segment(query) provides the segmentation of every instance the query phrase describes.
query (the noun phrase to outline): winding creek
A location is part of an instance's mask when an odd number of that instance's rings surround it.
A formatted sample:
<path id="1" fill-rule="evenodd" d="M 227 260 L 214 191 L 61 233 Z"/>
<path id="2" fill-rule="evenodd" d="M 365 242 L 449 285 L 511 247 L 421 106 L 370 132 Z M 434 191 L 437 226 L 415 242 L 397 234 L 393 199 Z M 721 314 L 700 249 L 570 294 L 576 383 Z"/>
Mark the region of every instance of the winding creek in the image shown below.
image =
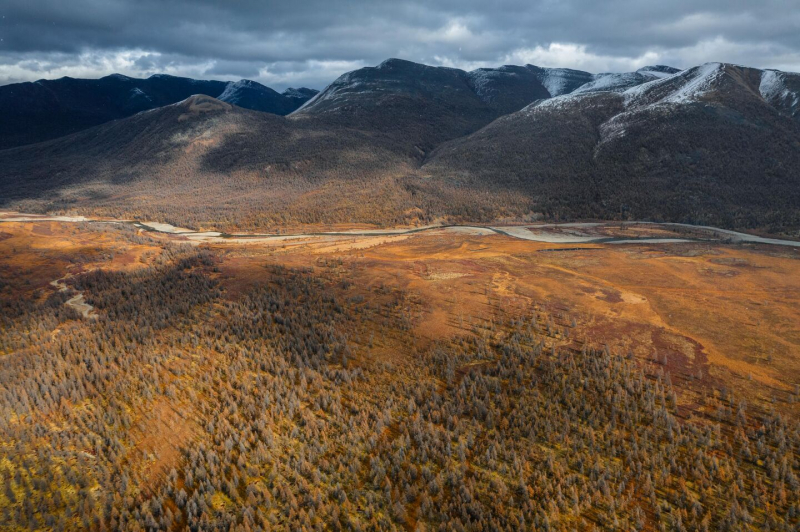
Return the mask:
<path id="1" fill-rule="evenodd" d="M 77 294 L 65 302 L 65 305 L 74 309 L 80 313 L 85 318 L 94 319 L 98 316 L 94 312 L 94 307 L 86 302 L 82 293 L 78 292 Z M 64 281 L 72 275 L 69 273 L 68 275 L 50 282 L 50 285 L 54 287 L 61 292 L 65 292 L 69 290 L 69 286 Z"/>

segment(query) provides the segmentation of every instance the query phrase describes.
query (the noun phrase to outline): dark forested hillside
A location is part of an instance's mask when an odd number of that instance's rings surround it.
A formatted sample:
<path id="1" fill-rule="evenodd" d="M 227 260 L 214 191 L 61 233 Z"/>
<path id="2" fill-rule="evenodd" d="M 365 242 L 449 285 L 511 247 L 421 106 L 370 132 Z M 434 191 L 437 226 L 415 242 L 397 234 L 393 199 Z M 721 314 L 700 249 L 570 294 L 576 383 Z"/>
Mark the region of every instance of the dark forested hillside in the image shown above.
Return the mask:
<path id="1" fill-rule="evenodd" d="M 93 126 L 148 110 L 178 102 L 196 94 L 218 97 L 242 107 L 284 115 L 296 109 L 316 92 L 309 89 L 290 89 L 281 95 L 267 87 L 251 81 L 236 82 L 208 81 L 164 75 L 155 75 L 145 79 L 138 79 L 116 74 L 98 79 L 84 79 L 64 78 L 0 86 L 0 149 L 43 141 L 86 129 Z"/>

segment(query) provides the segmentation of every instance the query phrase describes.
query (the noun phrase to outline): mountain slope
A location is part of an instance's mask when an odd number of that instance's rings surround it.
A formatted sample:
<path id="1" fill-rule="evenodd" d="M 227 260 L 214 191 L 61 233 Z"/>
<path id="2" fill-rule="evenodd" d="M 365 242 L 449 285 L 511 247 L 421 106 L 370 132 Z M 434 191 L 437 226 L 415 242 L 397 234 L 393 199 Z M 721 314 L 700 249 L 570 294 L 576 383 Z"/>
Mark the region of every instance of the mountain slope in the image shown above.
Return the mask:
<path id="1" fill-rule="evenodd" d="M 510 189 L 534 201 L 535 209 L 557 218 L 582 217 L 656 219 L 744 227 L 769 226 L 775 229 L 800 226 L 800 124 L 797 120 L 790 85 L 796 78 L 792 75 L 766 74 L 768 91 L 763 90 L 765 71 L 712 62 L 620 92 L 581 92 L 532 104 L 517 113 L 501 118 L 475 134 L 441 146 L 428 160 L 423 171 L 438 178 L 437 186 L 446 187 L 455 180 L 474 189 Z M 769 82 L 773 75 L 777 80 L 773 86 Z"/>
<path id="2" fill-rule="evenodd" d="M 122 118 L 147 110 L 181 101 L 196 93 L 215 97 L 227 92 L 237 105 L 277 114 L 289 114 L 311 96 L 291 89 L 282 95 L 256 82 L 235 82 L 207 81 L 156 74 L 146 79 L 138 79 L 116 74 L 98 79 L 84 79 L 64 78 L 0 86 L 0 115 L 4 118 L 0 123 L 0 149 L 49 140 L 113 120 Z"/>
<path id="3" fill-rule="evenodd" d="M 507 65 L 496 68 L 481 68 L 466 73 L 469 85 L 481 101 L 488 105 L 501 114 L 507 114 L 518 110 L 536 100 L 548 98 L 550 94 L 537 75 L 529 67 L 511 66 Z"/>
<path id="4" fill-rule="evenodd" d="M 471 72 L 445 67 L 433 67 L 398 59 L 388 59 L 376 67 L 366 67 L 341 76 L 292 115 L 296 119 L 314 118 L 327 124 L 376 132 L 394 137 L 396 142 L 404 144 L 408 153 L 420 157 L 441 142 L 471 133 L 500 116 L 518 110 L 534 100 L 549 97 L 549 93 L 525 67 L 506 66 L 495 69 L 481 69 Z"/>
<path id="5" fill-rule="evenodd" d="M 196 95 L 176 104 L 169 105 L 46 142 L 0 151 L 0 205 L 26 210 L 75 209 L 119 216 L 166 220 L 198 227 L 208 221 L 217 226 L 248 228 L 276 223 L 311 223 L 346 220 L 399 223 L 411 205 L 399 206 L 396 195 L 408 195 L 393 180 L 414 170 L 412 163 L 389 138 L 364 132 L 243 109 L 207 96 Z"/>

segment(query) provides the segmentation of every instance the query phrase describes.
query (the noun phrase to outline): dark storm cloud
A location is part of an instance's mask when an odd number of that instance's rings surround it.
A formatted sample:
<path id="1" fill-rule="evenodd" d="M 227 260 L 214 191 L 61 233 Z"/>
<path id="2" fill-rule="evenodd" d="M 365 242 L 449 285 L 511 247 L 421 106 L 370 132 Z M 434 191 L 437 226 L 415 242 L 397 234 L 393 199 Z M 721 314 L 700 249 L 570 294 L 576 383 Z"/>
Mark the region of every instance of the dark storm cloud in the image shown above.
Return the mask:
<path id="1" fill-rule="evenodd" d="M 66 75 L 95 77 L 114 72 L 140 76 L 158 72 L 229 79 L 252 78 L 280 89 L 293 84 L 320 88 L 343 72 L 392 57 L 465 68 L 524 62 L 599 71 L 634 69 L 649 63 L 670 63 L 682 68 L 708 61 L 723 61 L 800 71 L 800 0 L 692 0 L 663 1 L 649 0 L 514 0 L 498 1 L 474 0 L 427 2 L 419 1 L 314 0 L 270 2 L 250 0 L 5 0 L 0 7 L 0 83 Z"/>

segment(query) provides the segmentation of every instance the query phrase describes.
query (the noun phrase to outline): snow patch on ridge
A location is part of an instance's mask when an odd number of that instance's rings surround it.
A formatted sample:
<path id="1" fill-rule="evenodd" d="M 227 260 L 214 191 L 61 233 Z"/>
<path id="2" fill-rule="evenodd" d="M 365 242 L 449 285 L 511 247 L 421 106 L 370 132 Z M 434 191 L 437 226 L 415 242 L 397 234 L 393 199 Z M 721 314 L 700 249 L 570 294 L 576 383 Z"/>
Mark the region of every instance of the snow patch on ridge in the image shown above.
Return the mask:
<path id="1" fill-rule="evenodd" d="M 763 70 L 759 87 L 760 93 L 765 100 L 770 103 L 789 103 L 789 106 L 793 108 L 800 103 L 800 95 L 792 91 L 786 86 L 785 77 L 785 73 L 774 70 Z"/>
<path id="2" fill-rule="evenodd" d="M 562 96 L 569 92 L 570 81 L 581 73 L 563 68 L 546 68 L 540 80 L 542 84 L 553 97 Z"/>
<path id="3" fill-rule="evenodd" d="M 674 103 L 686 103 L 696 101 L 704 94 L 712 88 L 714 84 L 723 73 L 722 63 L 707 63 L 698 68 L 693 79 L 662 101 Z"/>
<path id="4" fill-rule="evenodd" d="M 130 92 L 131 96 L 129 97 L 134 98 L 139 97 L 147 99 L 148 101 L 152 101 L 152 100 L 149 95 L 148 95 L 143 91 L 137 87 L 136 87 L 132 89 L 131 90 Z"/>
<path id="5" fill-rule="evenodd" d="M 240 80 L 240 81 L 228 83 L 222 93 L 218 97 L 217 99 L 234 103 L 239 100 L 240 95 L 239 90 L 247 86 L 247 85 L 243 83 L 247 80 Z"/>
<path id="6" fill-rule="evenodd" d="M 496 71 L 489 71 L 485 69 L 476 69 L 468 73 L 475 94 L 483 101 L 486 99 L 491 92 L 491 83 L 497 76 Z"/>
<path id="7" fill-rule="evenodd" d="M 765 70 L 762 73 L 759 89 L 760 95 L 769 101 L 777 96 L 784 96 L 789 92 L 785 87 L 783 83 L 779 72 L 774 70 Z"/>
<path id="8" fill-rule="evenodd" d="M 652 66 L 644 67 L 634 72 L 616 73 L 601 73 L 593 76 L 593 80 L 575 89 L 572 93 L 600 92 L 602 91 L 609 92 L 623 92 L 633 87 L 636 87 L 646 83 L 671 77 L 680 71 L 677 69 L 670 67 L 658 65 L 659 66 Z"/>
<path id="9" fill-rule="evenodd" d="M 553 97 L 548 99 L 536 101 L 524 108 L 524 110 L 529 112 L 531 111 L 547 109 L 564 109 L 570 106 L 571 103 L 583 96 L 587 96 L 584 94 L 569 93 L 562 95 Z"/>
<path id="10" fill-rule="evenodd" d="M 598 74 L 595 80 L 585 84 L 573 91 L 573 94 L 577 93 L 596 92 L 606 91 L 621 92 L 631 87 L 639 85 L 650 79 L 642 75 L 635 73 L 624 73 L 622 74 Z"/>
<path id="11" fill-rule="evenodd" d="M 713 89 L 720 77 L 724 75 L 724 65 L 720 63 L 706 63 L 706 64 L 666 77 L 656 79 L 628 89 L 623 92 L 626 107 L 638 104 L 650 105 L 671 103 L 676 104 L 684 104 L 699 101 L 702 96 Z"/>
<path id="12" fill-rule="evenodd" d="M 531 115 L 541 111 L 545 111 L 577 109 L 576 102 L 582 102 L 580 109 L 585 110 L 597 105 L 597 99 L 602 103 L 608 97 L 599 92 L 589 92 L 579 93 L 574 92 L 547 99 L 537 100 L 533 102 L 518 112 Z"/>

